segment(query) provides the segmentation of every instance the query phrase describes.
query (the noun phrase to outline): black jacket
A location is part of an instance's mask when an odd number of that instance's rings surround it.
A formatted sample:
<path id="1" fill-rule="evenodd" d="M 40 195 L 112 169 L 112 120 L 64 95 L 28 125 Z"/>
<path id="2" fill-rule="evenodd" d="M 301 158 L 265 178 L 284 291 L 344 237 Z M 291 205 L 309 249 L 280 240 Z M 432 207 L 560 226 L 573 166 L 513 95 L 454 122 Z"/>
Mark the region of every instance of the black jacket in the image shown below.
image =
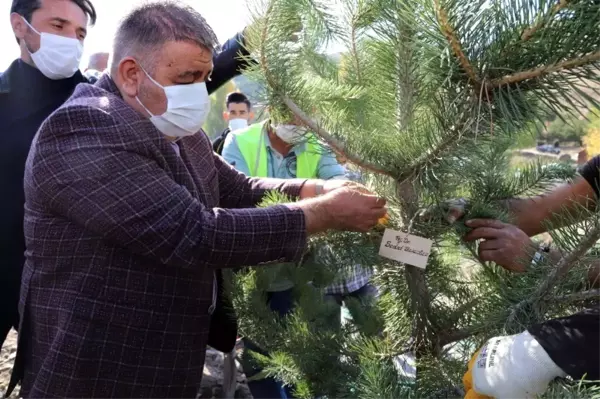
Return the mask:
<path id="1" fill-rule="evenodd" d="M 224 146 L 224 142 L 227 136 L 230 132 L 230 128 L 226 128 L 221 134 L 214 139 L 212 143 L 213 149 L 213 151 L 219 155 L 222 155 L 222 151 Z"/>

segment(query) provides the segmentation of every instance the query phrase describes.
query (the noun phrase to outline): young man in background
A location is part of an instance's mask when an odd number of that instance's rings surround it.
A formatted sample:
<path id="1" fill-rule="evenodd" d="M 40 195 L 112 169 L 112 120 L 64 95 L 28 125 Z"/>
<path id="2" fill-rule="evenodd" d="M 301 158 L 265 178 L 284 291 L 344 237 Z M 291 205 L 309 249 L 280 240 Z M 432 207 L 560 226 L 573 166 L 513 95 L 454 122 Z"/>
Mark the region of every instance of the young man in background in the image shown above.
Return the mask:
<path id="1" fill-rule="evenodd" d="M 228 124 L 227 128 L 213 141 L 213 148 L 216 153 L 220 155 L 222 154 L 223 146 L 226 138 L 231 131 L 233 131 L 246 128 L 254 117 L 254 113 L 252 111 L 252 106 L 247 96 L 240 92 L 233 92 L 228 94 L 225 101 L 226 109 L 223 113 L 223 118 Z"/>

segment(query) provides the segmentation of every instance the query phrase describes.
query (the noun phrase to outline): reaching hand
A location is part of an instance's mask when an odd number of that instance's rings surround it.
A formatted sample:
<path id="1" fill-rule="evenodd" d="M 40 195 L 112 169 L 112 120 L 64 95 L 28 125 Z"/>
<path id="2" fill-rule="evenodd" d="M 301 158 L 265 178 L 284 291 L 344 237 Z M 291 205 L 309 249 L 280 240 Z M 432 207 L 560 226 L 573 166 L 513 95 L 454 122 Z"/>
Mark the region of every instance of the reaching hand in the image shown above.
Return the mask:
<path id="1" fill-rule="evenodd" d="M 377 225 L 378 221 L 386 215 L 386 200 L 370 193 L 350 187 L 341 187 L 329 192 L 316 200 L 316 206 L 307 208 L 305 212 L 307 216 L 307 230 L 310 232 L 317 232 L 330 229 L 365 232 Z"/>
<path id="2" fill-rule="evenodd" d="M 464 399 L 482 399 L 486 398 L 507 399 L 520 398 L 531 399 L 544 392 L 551 380 L 557 377 L 562 377 L 566 374 L 554 363 L 541 345 L 529 332 L 527 331 L 517 335 L 496 337 L 489 340 L 473 357 L 468 365 L 468 369 L 463 378 L 466 394 Z"/>
<path id="3" fill-rule="evenodd" d="M 524 232 L 514 225 L 504 223 L 500 221 L 491 219 L 473 219 L 466 222 L 467 226 L 474 229 L 465 236 L 465 241 L 469 242 L 483 239 L 484 241 L 479 244 L 479 258 L 483 261 L 490 261 L 494 262 L 508 270 L 515 272 L 524 272 L 532 260 L 537 248 L 531 239 Z"/>
<path id="4" fill-rule="evenodd" d="M 348 180 L 343 180 L 331 179 L 333 180 L 328 180 L 323 183 L 323 194 L 327 194 L 340 188 L 349 187 L 364 193 L 367 194 L 372 194 L 372 192 L 367 189 L 364 185 Z"/>

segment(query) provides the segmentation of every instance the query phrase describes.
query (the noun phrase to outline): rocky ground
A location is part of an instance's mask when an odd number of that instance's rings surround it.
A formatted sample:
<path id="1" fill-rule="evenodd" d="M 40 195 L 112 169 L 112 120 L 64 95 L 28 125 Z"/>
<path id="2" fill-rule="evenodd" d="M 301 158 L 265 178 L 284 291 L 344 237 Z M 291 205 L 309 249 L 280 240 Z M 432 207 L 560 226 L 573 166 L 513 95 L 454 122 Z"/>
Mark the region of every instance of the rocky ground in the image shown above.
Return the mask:
<path id="1" fill-rule="evenodd" d="M 202 384 L 202 398 L 223 398 L 223 393 L 222 387 L 223 383 L 223 354 L 215 350 L 209 349 L 206 355 L 206 359 Z M 0 353 L 0 395 L 4 394 L 10 379 L 11 371 L 16 352 L 17 335 L 15 331 L 11 331 Z M 237 363 L 238 368 L 237 381 L 237 388 L 235 394 L 235 398 L 252 398 L 246 383 L 245 377 Z M 18 388 L 16 393 L 14 391 L 10 398 L 18 398 Z"/>
<path id="2" fill-rule="evenodd" d="M 17 334 L 13 330 L 8 336 L 0 353 L 0 395 L 4 395 L 10 379 L 12 367 L 16 353 Z M 14 393 L 11 397 L 17 397 Z"/>

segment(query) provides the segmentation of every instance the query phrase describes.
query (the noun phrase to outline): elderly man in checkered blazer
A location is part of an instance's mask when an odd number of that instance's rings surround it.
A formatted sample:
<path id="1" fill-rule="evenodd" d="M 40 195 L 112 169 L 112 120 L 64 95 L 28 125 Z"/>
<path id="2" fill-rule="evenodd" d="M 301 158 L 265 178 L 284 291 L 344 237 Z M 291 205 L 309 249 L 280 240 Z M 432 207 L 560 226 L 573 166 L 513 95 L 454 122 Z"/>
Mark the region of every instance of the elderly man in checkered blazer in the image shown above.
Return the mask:
<path id="1" fill-rule="evenodd" d="M 210 77 L 216 38 L 201 16 L 192 9 L 166 1 L 142 5 L 131 12 L 118 27 L 108 73 L 94 85 L 80 84 L 71 98 L 44 122 L 31 147 L 25 174 L 26 209 L 24 226 L 27 248 L 20 303 L 21 321 L 17 367 L 22 370 L 22 397 L 195 397 L 201 381 L 206 344 L 224 335 L 234 340 L 235 333 L 219 331 L 229 322 L 218 302 L 219 269 L 297 260 L 304 253 L 307 236 L 331 229 L 367 231 L 385 214 L 385 200 L 358 190 L 351 183 L 247 178 L 214 154 L 209 139 L 201 130 L 209 105 L 205 82 Z M 263 208 L 254 208 L 268 190 L 278 190 L 301 200 L 295 203 Z"/>

